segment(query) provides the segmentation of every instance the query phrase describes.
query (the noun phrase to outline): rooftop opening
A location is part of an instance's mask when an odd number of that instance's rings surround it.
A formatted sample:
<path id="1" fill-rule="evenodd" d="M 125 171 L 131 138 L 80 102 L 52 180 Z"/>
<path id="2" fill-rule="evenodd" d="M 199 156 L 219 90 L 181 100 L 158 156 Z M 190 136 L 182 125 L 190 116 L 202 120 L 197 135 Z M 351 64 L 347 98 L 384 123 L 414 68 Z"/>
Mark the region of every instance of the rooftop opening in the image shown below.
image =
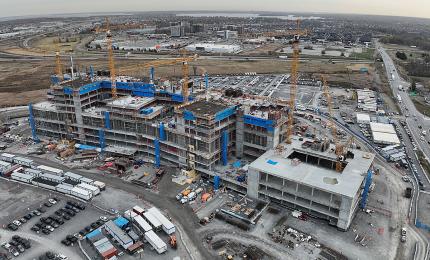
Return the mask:
<path id="1" fill-rule="evenodd" d="M 334 171 L 336 170 L 336 161 L 325 158 L 315 156 L 304 152 L 294 150 L 288 157 L 290 159 L 296 159 L 300 160 L 301 163 L 304 163 L 314 165 L 325 168 L 330 169 Z M 342 161 L 342 169 L 344 169 L 348 163 L 346 161 Z"/>

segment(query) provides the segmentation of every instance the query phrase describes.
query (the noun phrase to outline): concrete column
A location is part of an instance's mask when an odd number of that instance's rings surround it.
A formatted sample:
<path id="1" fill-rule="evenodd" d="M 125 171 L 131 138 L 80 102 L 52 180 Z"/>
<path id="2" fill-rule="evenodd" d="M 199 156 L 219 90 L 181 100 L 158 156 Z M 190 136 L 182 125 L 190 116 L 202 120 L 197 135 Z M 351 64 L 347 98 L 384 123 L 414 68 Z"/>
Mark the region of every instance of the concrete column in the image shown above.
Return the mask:
<path id="1" fill-rule="evenodd" d="M 250 167 L 248 170 L 248 182 L 247 195 L 252 198 L 257 199 L 258 197 L 258 190 L 259 186 L 260 174 L 256 169 Z"/>
<path id="2" fill-rule="evenodd" d="M 236 157 L 241 158 L 243 157 L 243 151 L 244 133 L 244 126 L 243 113 L 242 111 L 238 111 L 236 117 Z"/>
<path id="3" fill-rule="evenodd" d="M 80 98 L 79 89 L 73 91 L 73 100 L 75 112 L 76 119 L 76 123 L 78 126 L 78 134 L 80 139 L 84 139 L 85 138 L 83 126 L 82 110 L 82 106 Z"/>
<path id="4" fill-rule="evenodd" d="M 352 198 L 350 198 L 342 196 L 341 203 L 339 211 L 339 216 L 337 225 L 338 229 L 343 230 L 341 231 L 346 231 L 351 223 L 353 213 L 352 210 Z"/>

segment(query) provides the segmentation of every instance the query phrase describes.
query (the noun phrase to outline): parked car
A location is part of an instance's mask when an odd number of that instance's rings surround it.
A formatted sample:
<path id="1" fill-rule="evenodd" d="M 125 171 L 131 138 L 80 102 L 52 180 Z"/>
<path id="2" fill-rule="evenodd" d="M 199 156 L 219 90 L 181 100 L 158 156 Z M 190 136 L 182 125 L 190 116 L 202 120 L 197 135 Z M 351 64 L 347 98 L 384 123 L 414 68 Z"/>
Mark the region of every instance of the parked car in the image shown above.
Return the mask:
<path id="1" fill-rule="evenodd" d="M 7 227 L 9 230 L 16 231 L 18 228 L 18 226 L 13 223 L 11 223 L 7 225 Z"/>

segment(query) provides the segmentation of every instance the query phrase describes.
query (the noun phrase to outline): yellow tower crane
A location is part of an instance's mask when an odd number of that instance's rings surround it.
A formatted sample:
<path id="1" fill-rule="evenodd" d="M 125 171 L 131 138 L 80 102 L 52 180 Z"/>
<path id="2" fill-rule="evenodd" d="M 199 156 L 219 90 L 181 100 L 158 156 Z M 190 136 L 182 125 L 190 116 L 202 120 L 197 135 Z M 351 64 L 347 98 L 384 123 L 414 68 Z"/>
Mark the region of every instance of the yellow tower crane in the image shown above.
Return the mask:
<path id="1" fill-rule="evenodd" d="M 57 76 L 60 81 L 62 80 L 62 66 L 61 61 L 60 50 L 59 43 L 57 43 L 57 49 L 55 54 L 56 56 L 55 62 L 56 60 L 56 65 L 55 72 Z M 59 40 L 60 42 L 60 39 Z"/>
<path id="2" fill-rule="evenodd" d="M 297 29 L 290 32 L 283 32 L 282 36 L 283 35 L 293 35 L 292 46 L 293 54 L 291 72 L 290 96 L 289 106 L 288 119 L 287 132 L 286 143 L 291 144 L 293 132 L 294 117 L 295 101 L 297 89 L 298 74 L 299 56 L 300 52 L 299 48 L 299 44 L 300 36 L 306 35 L 308 34 L 307 30 L 300 30 L 300 20 L 296 20 Z"/>
<path id="3" fill-rule="evenodd" d="M 110 30 L 110 25 L 109 20 L 110 19 L 106 18 L 106 38 L 108 53 L 109 66 L 111 81 L 111 86 L 112 98 L 115 99 L 117 98 L 116 79 L 115 66 L 113 50 L 112 41 L 112 34 Z"/>

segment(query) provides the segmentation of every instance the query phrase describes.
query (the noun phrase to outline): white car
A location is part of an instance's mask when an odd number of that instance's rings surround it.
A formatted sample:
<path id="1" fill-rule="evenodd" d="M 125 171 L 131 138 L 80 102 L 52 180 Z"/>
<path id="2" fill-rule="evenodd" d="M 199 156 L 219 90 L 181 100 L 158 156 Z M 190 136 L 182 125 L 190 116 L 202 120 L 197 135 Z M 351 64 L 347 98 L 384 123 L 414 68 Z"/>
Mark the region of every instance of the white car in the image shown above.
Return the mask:
<path id="1" fill-rule="evenodd" d="M 62 254 L 58 254 L 56 257 L 62 260 L 67 260 L 68 258 L 68 257 Z"/>
<path id="2" fill-rule="evenodd" d="M 108 220 L 108 218 L 104 216 L 100 216 L 100 220 L 104 221 L 105 222 L 109 221 Z"/>
<path id="3" fill-rule="evenodd" d="M 402 179 L 403 181 L 408 182 L 409 182 L 409 178 L 407 176 L 403 176 Z"/>
<path id="4" fill-rule="evenodd" d="M 21 224 L 21 222 L 17 220 L 13 220 L 15 221 L 11 222 L 17 226 L 20 226 Z"/>
<path id="5" fill-rule="evenodd" d="M 52 204 L 54 205 L 58 202 L 57 201 L 53 199 L 49 199 L 48 201 Z"/>
<path id="6" fill-rule="evenodd" d="M 51 232 L 55 231 L 53 230 L 55 229 L 51 226 L 49 225 L 45 227 Z"/>

